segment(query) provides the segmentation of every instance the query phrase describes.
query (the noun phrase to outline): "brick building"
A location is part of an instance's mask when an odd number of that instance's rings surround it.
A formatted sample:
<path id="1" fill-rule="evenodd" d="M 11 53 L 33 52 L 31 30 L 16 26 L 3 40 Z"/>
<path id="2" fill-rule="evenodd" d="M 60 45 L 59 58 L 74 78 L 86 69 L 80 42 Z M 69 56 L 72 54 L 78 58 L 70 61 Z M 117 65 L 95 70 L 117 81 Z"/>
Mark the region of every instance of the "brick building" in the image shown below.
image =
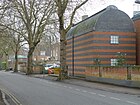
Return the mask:
<path id="1" fill-rule="evenodd" d="M 137 50 L 136 54 L 137 58 L 136 56 L 137 60 L 136 58 L 136 64 L 139 65 L 140 65 L 140 13 L 137 14 L 133 16 L 135 17 L 131 18 L 133 19 L 136 30 L 136 52 Z"/>
<path id="2" fill-rule="evenodd" d="M 59 61 L 60 59 L 60 43 L 59 42 L 51 43 L 51 44 L 46 42 L 45 40 L 41 40 L 41 41 L 37 46 L 33 54 L 33 60 L 37 62 L 42 62 L 50 60 Z"/>
<path id="3" fill-rule="evenodd" d="M 132 65 L 136 64 L 136 35 L 133 22 L 126 13 L 117 9 L 117 7 L 113 6 L 108 6 L 108 7 L 97 13 L 74 25 L 68 33 L 67 36 L 67 50 L 66 48 L 67 54 L 67 62 L 69 73 L 75 75 L 79 76 L 84 75 L 86 66 L 94 65 L 95 63 L 94 61 L 98 59 L 99 60 L 101 65 L 109 65 L 114 66 L 117 62 L 117 54 L 119 53 L 125 55 L 126 63 L 127 64 Z"/>

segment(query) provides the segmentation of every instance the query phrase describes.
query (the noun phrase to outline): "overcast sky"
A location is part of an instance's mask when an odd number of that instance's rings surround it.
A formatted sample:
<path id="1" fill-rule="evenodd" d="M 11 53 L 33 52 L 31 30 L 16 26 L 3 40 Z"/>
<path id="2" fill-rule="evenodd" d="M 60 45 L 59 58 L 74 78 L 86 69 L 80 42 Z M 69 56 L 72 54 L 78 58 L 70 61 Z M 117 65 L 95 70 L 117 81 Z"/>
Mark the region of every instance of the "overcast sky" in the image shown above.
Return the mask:
<path id="1" fill-rule="evenodd" d="M 134 0 L 91 0 L 90 6 L 89 4 L 87 4 L 85 5 L 86 9 L 85 7 L 86 10 L 85 15 L 86 13 L 89 17 L 90 16 L 96 13 L 105 8 L 109 5 L 114 5 L 119 9 L 123 11 L 131 17 L 133 17 L 133 10 L 137 10 L 139 5 L 139 11 L 140 9 L 140 4 L 133 3 L 136 1 Z"/>

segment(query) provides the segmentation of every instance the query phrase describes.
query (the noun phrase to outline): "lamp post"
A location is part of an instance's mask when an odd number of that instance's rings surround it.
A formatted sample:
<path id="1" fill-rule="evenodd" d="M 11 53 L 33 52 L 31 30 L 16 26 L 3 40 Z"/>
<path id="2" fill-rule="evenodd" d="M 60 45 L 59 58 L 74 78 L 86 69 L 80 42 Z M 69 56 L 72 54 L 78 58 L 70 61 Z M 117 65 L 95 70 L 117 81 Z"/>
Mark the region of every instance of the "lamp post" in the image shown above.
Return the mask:
<path id="1" fill-rule="evenodd" d="M 102 77 L 102 72 L 100 68 L 101 61 L 97 56 L 97 59 L 96 57 L 94 61 L 96 66 L 98 67 L 99 71 L 99 77 Z"/>

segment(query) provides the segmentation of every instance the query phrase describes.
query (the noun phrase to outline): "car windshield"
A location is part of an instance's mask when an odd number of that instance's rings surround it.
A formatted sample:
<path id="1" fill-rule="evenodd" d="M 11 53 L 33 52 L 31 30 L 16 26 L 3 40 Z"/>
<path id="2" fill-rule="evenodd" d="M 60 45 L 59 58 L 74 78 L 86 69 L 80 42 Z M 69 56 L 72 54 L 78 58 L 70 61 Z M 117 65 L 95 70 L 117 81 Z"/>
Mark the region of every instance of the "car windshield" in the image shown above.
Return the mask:
<path id="1" fill-rule="evenodd" d="M 49 67 L 53 65 L 51 64 L 46 64 L 45 67 Z"/>

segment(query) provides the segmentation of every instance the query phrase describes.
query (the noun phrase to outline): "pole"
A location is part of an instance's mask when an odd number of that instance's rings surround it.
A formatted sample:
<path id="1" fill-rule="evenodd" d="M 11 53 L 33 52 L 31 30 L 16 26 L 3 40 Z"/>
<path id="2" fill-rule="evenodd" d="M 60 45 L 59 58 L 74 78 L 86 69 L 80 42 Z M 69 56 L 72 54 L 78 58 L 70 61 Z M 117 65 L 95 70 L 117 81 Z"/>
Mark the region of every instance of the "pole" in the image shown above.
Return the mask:
<path id="1" fill-rule="evenodd" d="M 74 78 L 74 35 L 72 35 L 72 75 Z"/>

